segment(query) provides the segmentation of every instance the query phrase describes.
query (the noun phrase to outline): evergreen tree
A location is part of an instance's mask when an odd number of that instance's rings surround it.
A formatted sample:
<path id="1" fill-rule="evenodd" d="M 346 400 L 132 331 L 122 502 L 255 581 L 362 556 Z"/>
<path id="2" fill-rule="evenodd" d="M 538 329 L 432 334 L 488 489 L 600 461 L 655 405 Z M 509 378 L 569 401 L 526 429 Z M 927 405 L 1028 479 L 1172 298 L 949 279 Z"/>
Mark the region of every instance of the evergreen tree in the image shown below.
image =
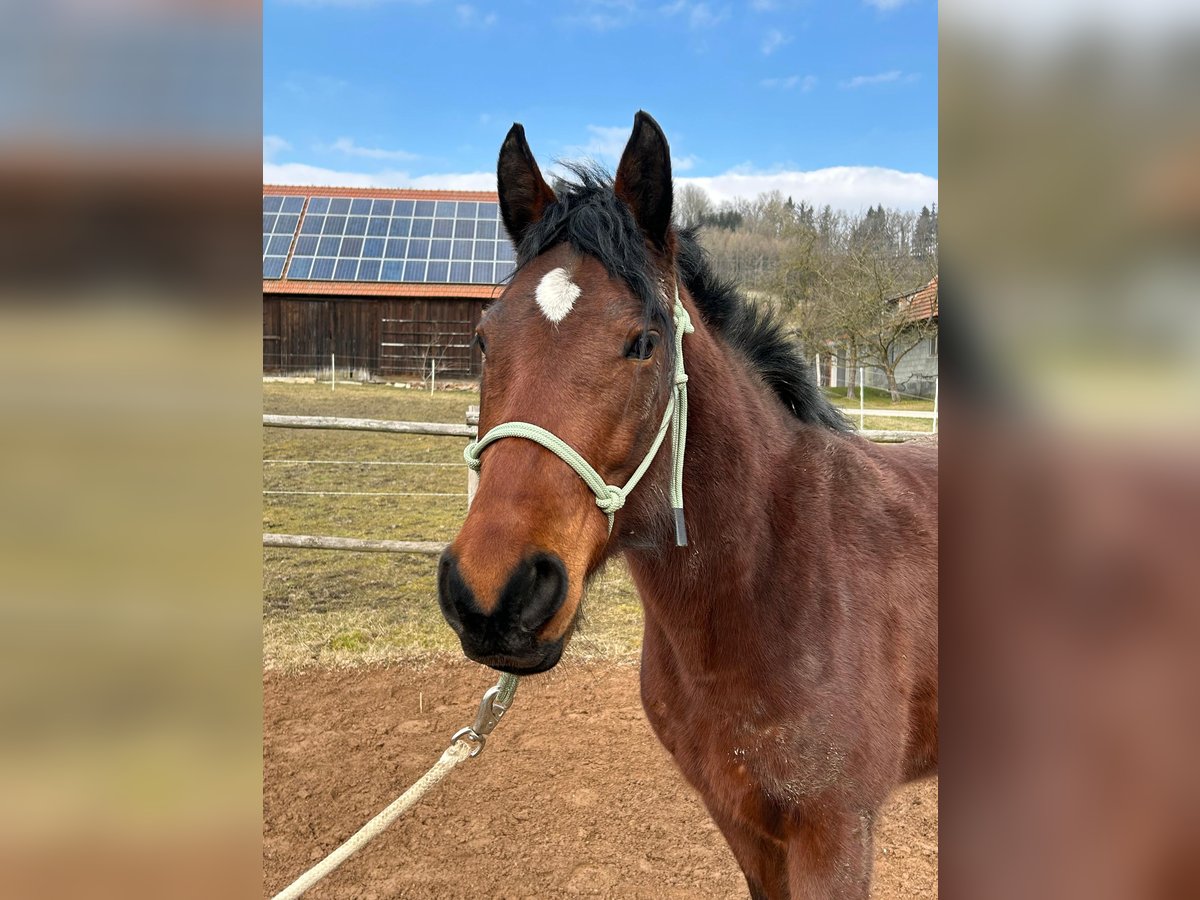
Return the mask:
<path id="1" fill-rule="evenodd" d="M 923 206 L 916 223 L 913 244 L 913 255 L 920 259 L 925 260 L 935 258 L 937 253 L 936 218 L 936 203 L 932 211 L 928 206 Z"/>

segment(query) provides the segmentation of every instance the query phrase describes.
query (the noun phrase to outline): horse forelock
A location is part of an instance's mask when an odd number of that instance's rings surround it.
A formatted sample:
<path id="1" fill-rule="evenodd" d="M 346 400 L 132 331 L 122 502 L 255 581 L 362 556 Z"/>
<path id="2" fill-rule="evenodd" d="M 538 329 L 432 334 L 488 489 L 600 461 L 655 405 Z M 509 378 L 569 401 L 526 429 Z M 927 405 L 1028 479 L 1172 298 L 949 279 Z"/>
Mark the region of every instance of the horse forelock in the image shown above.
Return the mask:
<path id="1" fill-rule="evenodd" d="M 670 333 L 673 290 L 667 291 L 663 282 L 673 267 L 672 259 L 658 260 L 652 255 L 630 209 L 614 192 L 612 178 L 598 166 L 572 163 L 566 165 L 573 177 L 556 183 L 557 201 L 549 206 L 538 221 L 530 225 L 517 249 L 518 272 L 533 260 L 564 242 L 578 253 L 595 258 L 610 276 L 623 282 L 641 303 L 646 320 Z"/>

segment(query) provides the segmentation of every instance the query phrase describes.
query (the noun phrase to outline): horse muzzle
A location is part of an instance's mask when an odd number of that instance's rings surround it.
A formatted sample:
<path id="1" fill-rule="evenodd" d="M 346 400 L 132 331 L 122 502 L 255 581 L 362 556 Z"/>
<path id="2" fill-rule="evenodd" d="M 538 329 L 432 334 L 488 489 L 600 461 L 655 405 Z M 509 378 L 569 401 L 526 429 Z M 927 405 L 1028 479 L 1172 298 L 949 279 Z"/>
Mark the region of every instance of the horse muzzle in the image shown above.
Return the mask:
<path id="1" fill-rule="evenodd" d="M 444 552 L 439 563 L 439 602 L 445 619 L 458 636 L 465 654 L 470 659 L 500 671 L 520 675 L 532 674 L 550 669 L 560 660 L 565 643 L 565 635 L 550 640 L 539 637 L 539 631 L 554 618 L 567 598 L 569 581 L 565 565 L 557 555 L 539 550 L 522 558 L 513 568 L 497 598 L 477 597 L 462 573 L 458 560 L 452 548 Z"/>

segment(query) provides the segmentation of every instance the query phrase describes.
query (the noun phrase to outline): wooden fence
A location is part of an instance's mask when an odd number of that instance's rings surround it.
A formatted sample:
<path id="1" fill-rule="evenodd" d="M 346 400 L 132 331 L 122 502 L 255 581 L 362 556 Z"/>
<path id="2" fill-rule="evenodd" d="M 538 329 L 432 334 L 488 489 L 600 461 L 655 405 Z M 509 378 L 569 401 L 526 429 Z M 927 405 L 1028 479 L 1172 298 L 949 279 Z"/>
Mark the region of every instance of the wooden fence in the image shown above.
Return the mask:
<path id="1" fill-rule="evenodd" d="M 317 416 L 262 415 L 264 427 L 377 432 L 389 434 L 407 434 L 462 438 L 474 438 L 477 434 L 478 406 L 470 406 L 467 410 L 464 424 L 433 423 Z M 263 546 L 277 548 L 331 550 L 363 552 L 410 553 L 438 556 L 448 545 L 444 542 L 420 541 L 372 540 L 330 536 L 263 533 Z M 861 435 L 875 442 L 896 443 L 929 436 L 929 432 L 899 431 L 860 431 Z M 477 473 L 467 468 L 467 501 L 468 507 L 473 499 L 478 481 Z"/>

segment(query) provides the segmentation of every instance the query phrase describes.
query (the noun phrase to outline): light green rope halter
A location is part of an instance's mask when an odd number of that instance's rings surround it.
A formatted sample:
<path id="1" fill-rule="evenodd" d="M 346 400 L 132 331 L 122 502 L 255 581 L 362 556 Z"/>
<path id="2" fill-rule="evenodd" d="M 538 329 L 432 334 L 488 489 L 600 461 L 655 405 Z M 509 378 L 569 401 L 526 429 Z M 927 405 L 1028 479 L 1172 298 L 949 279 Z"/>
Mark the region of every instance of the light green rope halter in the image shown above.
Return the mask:
<path id="1" fill-rule="evenodd" d="M 646 455 L 623 487 L 608 485 L 591 465 L 570 446 L 548 430 L 527 422 L 513 421 L 497 425 L 476 441 L 469 444 L 463 453 L 468 467 L 477 471 L 481 468 L 481 452 L 490 444 L 505 437 L 519 437 L 538 443 L 559 457 L 577 473 L 595 495 L 597 505 L 607 517 L 609 535 L 613 529 L 615 512 L 623 507 L 628 496 L 649 468 L 669 429 L 673 432 L 670 499 L 674 514 L 677 546 L 687 546 L 687 536 L 683 510 L 682 484 L 687 422 L 687 378 L 683 356 L 683 335 L 695 331 L 689 316 L 680 299 L 676 283 L 673 316 L 674 320 L 675 366 L 672 391 L 659 429 Z"/>

